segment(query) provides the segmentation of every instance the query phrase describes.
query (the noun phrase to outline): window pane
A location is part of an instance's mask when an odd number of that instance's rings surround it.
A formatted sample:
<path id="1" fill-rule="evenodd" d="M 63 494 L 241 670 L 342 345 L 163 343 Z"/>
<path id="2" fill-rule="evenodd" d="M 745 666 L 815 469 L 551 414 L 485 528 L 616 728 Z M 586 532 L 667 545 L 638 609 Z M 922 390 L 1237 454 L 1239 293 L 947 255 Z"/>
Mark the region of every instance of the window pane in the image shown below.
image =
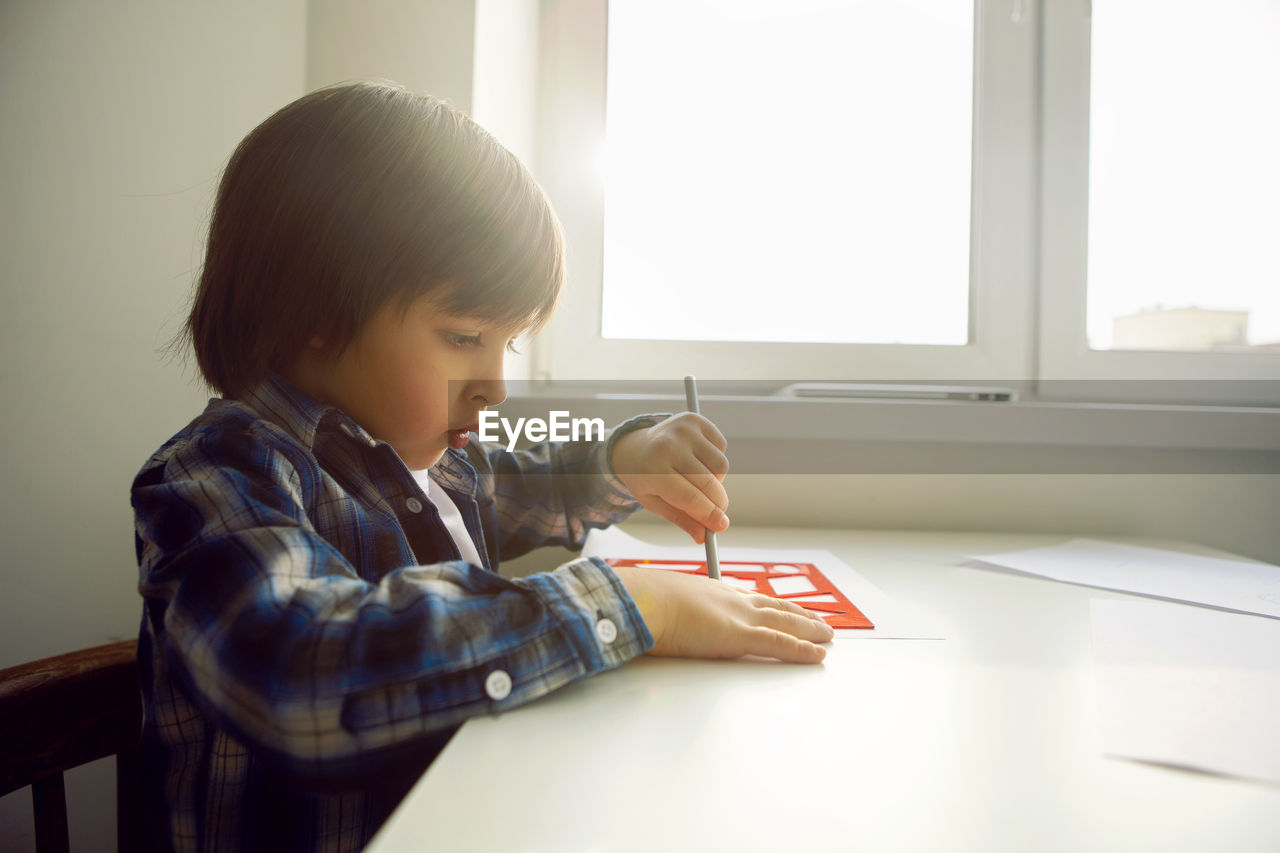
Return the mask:
<path id="1" fill-rule="evenodd" d="M 1091 43 L 1090 171 L 1088 295 L 1088 336 L 1092 349 L 1280 351 L 1280 108 L 1280 0 L 1094 0 Z"/>
<path id="2" fill-rule="evenodd" d="M 966 344 L 968 334 L 973 38 L 973 2 L 864 2 L 804 0 L 610 0 L 608 29 L 607 140 L 601 161 L 605 183 L 603 328 L 604 337 L 691 340 Z"/>

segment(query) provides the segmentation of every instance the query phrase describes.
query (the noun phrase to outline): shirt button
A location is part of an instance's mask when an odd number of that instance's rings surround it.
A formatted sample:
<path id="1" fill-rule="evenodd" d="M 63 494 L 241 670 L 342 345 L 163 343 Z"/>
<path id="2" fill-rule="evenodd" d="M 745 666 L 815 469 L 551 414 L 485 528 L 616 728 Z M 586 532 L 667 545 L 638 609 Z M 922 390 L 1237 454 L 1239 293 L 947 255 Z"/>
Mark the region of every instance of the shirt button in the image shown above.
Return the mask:
<path id="1" fill-rule="evenodd" d="M 405 505 L 409 512 L 417 514 L 423 510 L 423 504 L 416 497 L 411 497 L 406 500 Z"/>
<path id="2" fill-rule="evenodd" d="M 499 669 L 490 673 L 485 680 L 485 690 L 490 699 L 497 701 L 504 700 L 512 691 L 512 680 L 506 671 Z"/>
<path id="3" fill-rule="evenodd" d="M 595 623 L 595 633 L 600 642 L 605 645 L 611 644 L 616 640 L 618 632 L 615 623 L 611 620 L 607 618 L 602 618 Z"/>

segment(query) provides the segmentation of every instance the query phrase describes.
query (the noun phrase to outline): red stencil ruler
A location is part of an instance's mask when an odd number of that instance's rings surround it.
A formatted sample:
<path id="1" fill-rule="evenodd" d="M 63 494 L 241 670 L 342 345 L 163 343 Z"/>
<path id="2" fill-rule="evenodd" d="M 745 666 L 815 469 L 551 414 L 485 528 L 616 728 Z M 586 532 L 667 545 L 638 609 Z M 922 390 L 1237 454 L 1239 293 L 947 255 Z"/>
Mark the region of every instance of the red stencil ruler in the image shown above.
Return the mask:
<path id="1" fill-rule="evenodd" d="M 720 560 L 721 581 L 776 598 L 792 601 L 808 610 L 819 613 L 833 629 L 872 629 L 874 625 L 814 564 L 799 562 L 749 562 Z M 638 567 L 694 574 L 708 575 L 705 562 L 690 560 L 642 560 L 611 557 L 605 561 L 613 566 Z"/>

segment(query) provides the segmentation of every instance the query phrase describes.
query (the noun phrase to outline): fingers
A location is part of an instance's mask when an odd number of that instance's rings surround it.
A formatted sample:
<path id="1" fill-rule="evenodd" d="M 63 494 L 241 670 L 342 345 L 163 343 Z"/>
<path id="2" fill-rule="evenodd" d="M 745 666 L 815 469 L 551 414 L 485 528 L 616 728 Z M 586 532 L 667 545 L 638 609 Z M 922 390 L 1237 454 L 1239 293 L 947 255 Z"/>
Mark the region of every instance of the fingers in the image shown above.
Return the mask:
<path id="1" fill-rule="evenodd" d="M 729 501 L 728 494 L 720 478 L 710 472 L 695 458 L 674 463 L 673 468 L 687 483 L 693 487 L 693 491 L 687 493 L 693 500 L 697 501 L 697 495 L 701 494 L 709 503 L 722 510 L 728 507 Z"/>
<path id="2" fill-rule="evenodd" d="M 717 426 L 703 415 L 691 412 L 683 412 L 668 418 L 663 424 L 669 429 L 676 431 L 696 431 L 722 452 L 727 449 L 727 441 Z"/>
<path id="3" fill-rule="evenodd" d="M 682 413 L 653 426 L 622 436 L 614 448 L 611 461 L 615 473 L 631 493 L 647 508 L 686 531 L 697 542 L 704 542 L 705 530 L 722 531 L 730 527 L 726 512 L 729 496 L 722 483 L 730 468 L 725 453 L 727 442 L 716 426 L 700 414 Z"/>
<path id="4" fill-rule="evenodd" d="M 670 438 L 689 450 L 691 461 L 696 460 L 702 468 L 710 472 L 721 481 L 728 472 L 729 465 L 726 453 L 728 444 L 720 430 L 702 415 L 686 412 L 673 417 L 661 425 Z"/>
<path id="5" fill-rule="evenodd" d="M 731 468 L 726 453 L 726 447 L 712 442 L 695 442 L 690 449 L 695 461 L 719 481 L 723 481 Z"/>
<path id="6" fill-rule="evenodd" d="M 700 415 L 691 415 L 698 419 L 698 428 L 706 442 L 692 441 L 690 445 L 692 456 L 705 470 L 710 472 L 718 481 L 723 481 L 729 470 L 729 463 L 726 454 L 727 442 L 720 430 L 711 422 Z"/>
<path id="7" fill-rule="evenodd" d="M 784 662 L 817 664 L 825 658 L 826 649 L 807 641 L 786 633 L 763 627 L 751 629 L 747 635 L 747 654 L 775 658 Z"/>
<path id="8" fill-rule="evenodd" d="M 834 631 L 819 615 L 806 610 L 791 602 L 759 595 L 752 597 L 758 627 L 751 629 L 747 639 L 747 654 L 772 657 L 785 662 L 802 663 L 819 663 L 825 658 L 826 650 L 817 644 L 833 640 Z"/>
<path id="9" fill-rule="evenodd" d="M 638 498 L 643 506 L 683 530 L 691 536 L 697 544 L 703 544 L 707 527 L 701 522 L 691 517 L 686 513 L 656 495 L 638 496 Z M 725 518 L 725 527 L 729 526 Z"/>
<path id="10" fill-rule="evenodd" d="M 812 619 L 825 623 L 821 615 L 814 611 L 808 610 L 796 602 L 786 599 L 773 598 L 764 594 L 754 593 L 759 597 L 755 600 L 762 606 L 771 606 Z"/>
<path id="11" fill-rule="evenodd" d="M 656 512 L 684 529 L 689 529 L 666 513 L 657 509 L 655 505 L 670 509 L 686 517 L 697 525 L 715 531 L 728 529 L 729 520 L 721 508 L 693 483 L 682 474 L 665 474 L 649 478 L 644 494 L 635 495 L 646 508 Z M 719 489 L 726 507 L 727 495 L 717 481 L 711 480 Z"/>
<path id="12" fill-rule="evenodd" d="M 770 607 L 760 607 L 758 617 L 760 625 L 815 643 L 827 642 L 834 637 L 834 631 L 821 617 L 806 611 L 798 613 L 789 610 Z M 777 602 L 781 604 L 788 602 Z"/>
<path id="13" fill-rule="evenodd" d="M 721 432 L 715 424 L 706 418 L 700 415 L 693 415 L 697 418 L 699 427 L 703 435 L 723 454 L 727 449 L 727 441 Z"/>
<path id="14" fill-rule="evenodd" d="M 685 416 L 698 418 L 707 431 L 697 435 L 690 435 L 687 428 L 675 431 L 676 435 L 684 434 L 668 452 L 668 463 L 671 469 L 692 483 L 715 504 L 722 509 L 728 507 L 728 497 L 722 483 L 729 470 L 729 463 L 724 451 L 727 446 L 722 436 L 714 425 L 700 417 L 687 412 Z"/>

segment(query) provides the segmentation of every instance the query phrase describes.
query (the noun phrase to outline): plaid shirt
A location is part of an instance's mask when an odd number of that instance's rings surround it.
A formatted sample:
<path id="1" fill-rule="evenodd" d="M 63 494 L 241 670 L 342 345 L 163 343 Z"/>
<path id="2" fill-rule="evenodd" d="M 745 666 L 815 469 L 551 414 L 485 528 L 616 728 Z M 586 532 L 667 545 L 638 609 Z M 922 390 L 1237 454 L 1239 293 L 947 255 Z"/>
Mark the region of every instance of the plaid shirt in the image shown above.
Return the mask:
<path id="1" fill-rule="evenodd" d="M 374 439 L 347 416 L 273 377 L 242 402 L 218 400 L 145 463 L 132 489 L 144 615 L 138 652 L 145 706 L 144 751 L 160 830 L 174 851 L 352 851 L 360 849 L 461 723 L 469 717 L 518 707 L 580 677 L 617 666 L 652 647 L 653 639 L 617 576 L 599 559 L 576 559 L 549 573 L 508 580 L 496 574 L 498 562 L 550 543 L 579 548 L 588 530 L 620 521 L 639 507 L 605 465 L 614 438 L 655 419 L 638 418 L 616 429 L 608 442 L 549 443 L 515 454 L 472 442 L 462 451 L 449 449 L 431 474 L 456 503 L 486 565 L 464 563 L 437 512 L 389 444 Z"/>

